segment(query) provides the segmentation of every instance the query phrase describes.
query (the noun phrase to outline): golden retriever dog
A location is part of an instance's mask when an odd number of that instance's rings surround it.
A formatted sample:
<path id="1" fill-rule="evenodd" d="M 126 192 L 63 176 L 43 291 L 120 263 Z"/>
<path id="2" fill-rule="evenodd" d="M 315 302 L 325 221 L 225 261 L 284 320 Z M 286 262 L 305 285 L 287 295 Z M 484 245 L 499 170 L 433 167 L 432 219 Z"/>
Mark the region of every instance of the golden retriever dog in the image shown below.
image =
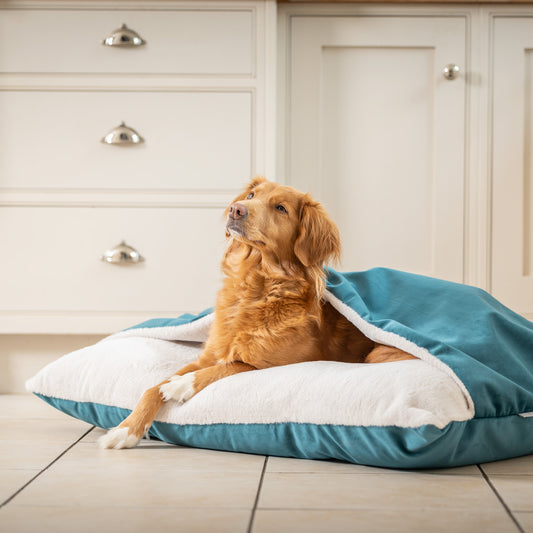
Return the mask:
<path id="1" fill-rule="evenodd" d="M 323 264 L 340 258 L 341 247 L 338 229 L 322 206 L 309 196 L 290 187 L 272 183 L 263 178 L 255 178 L 226 210 L 226 234 L 229 241 L 222 263 L 225 278 L 216 302 L 214 322 L 204 348 L 198 359 L 182 368 L 173 376 L 146 391 L 132 413 L 116 428 L 112 429 L 98 441 L 104 448 L 126 448 L 135 446 L 150 427 L 157 413 L 164 403 L 171 400 L 183 403 L 217 380 L 239 373 L 307 361 L 328 360 L 355 363 L 375 363 L 414 358 L 409 354 L 396 348 L 377 344 L 366 337 L 351 323 L 322 298 L 326 282 Z"/>

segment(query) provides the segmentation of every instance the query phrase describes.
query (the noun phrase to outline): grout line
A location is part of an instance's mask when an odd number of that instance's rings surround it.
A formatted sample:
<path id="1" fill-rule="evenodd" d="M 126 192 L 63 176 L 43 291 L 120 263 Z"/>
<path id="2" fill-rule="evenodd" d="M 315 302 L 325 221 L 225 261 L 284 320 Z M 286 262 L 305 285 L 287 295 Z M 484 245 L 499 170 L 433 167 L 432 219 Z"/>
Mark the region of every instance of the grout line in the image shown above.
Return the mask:
<path id="1" fill-rule="evenodd" d="M 93 426 L 81 436 L 61 453 L 51 462 L 34 476 L 12 495 L 0 504 L 0 509 L 5 506 L 9 503 L 28 486 L 35 480 L 40 476 L 61 458 L 71 449 L 93 430 L 96 428 Z"/>
<path id="2" fill-rule="evenodd" d="M 499 493 L 487 474 L 486 474 L 481 465 L 477 465 L 484 479 L 494 493 L 509 516 L 518 529 L 520 533 L 525 533 L 525 531 L 520 524 L 502 497 Z"/>
<path id="3" fill-rule="evenodd" d="M 265 474 L 268 461 L 268 456 L 266 456 L 261 474 L 257 492 L 252 511 L 248 528 L 246 533 L 252 533 L 253 524 L 255 516 L 262 487 Z"/>

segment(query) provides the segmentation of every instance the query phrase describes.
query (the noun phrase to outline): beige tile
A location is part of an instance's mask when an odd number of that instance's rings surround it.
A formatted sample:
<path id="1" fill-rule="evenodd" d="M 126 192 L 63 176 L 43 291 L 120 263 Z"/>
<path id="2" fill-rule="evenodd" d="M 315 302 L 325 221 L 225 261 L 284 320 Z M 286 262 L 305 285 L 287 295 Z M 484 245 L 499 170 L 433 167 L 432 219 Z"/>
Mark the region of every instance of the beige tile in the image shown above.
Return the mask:
<path id="1" fill-rule="evenodd" d="M 107 430 L 97 427 L 95 427 L 90 433 L 83 438 L 81 442 L 86 443 L 96 443 L 100 437 L 106 434 Z M 168 446 L 175 446 L 153 438 L 147 439 L 143 438 L 138 446 L 156 445 L 157 446 L 167 445 Z"/>
<path id="2" fill-rule="evenodd" d="M 218 507 L 251 509 L 254 503 L 260 477 L 258 473 L 240 472 L 183 472 L 172 468 L 171 464 L 165 468 L 136 468 L 123 465 L 114 468 L 70 469 L 60 468 L 55 464 L 32 483 L 14 500 L 17 505 L 70 506 L 136 506 L 155 507 L 160 506 L 187 507 Z"/>
<path id="3" fill-rule="evenodd" d="M 0 504 L 9 498 L 35 476 L 41 471 L 38 469 L 0 469 Z"/>
<path id="4" fill-rule="evenodd" d="M 277 472 L 292 472 L 354 474 L 404 474 L 408 471 L 365 466 L 336 461 L 316 460 L 311 460 L 277 457 L 268 457 L 266 472 L 270 473 Z M 417 471 L 425 473 L 434 473 L 440 475 L 465 475 L 482 476 L 476 465 L 446 469 Z"/>
<path id="5" fill-rule="evenodd" d="M 169 468 L 175 472 L 193 471 L 198 472 L 247 472 L 254 473 L 260 476 L 265 460 L 264 456 L 180 447 L 154 441 L 130 449 L 117 450 L 99 449 L 95 443 L 79 443 L 68 452 L 54 468 L 59 469 L 76 469 L 80 470 L 93 469 L 103 470 L 129 468 L 154 470 L 153 469 Z"/>
<path id="6" fill-rule="evenodd" d="M 490 479 L 499 494 L 512 511 L 522 511 L 533 512 L 533 476 L 509 476 L 491 475 Z"/>
<path id="7" fill-rule="evenodd" d="M 18 419 L 22 418 L 27 419 L 52 419 L 71 419 L 71 417 L 54 408 L 33 394 L 11 394 L 7 395 L 0 395 L 0 419 L 7 418 Z"/>
<path id="8" fill-rule="evenodd" d="M 69 443 L 55 442 L 23 441 L 4 441 L 0 440 L 0 468 L 19 469 L 41 469 L 47 466 L 53 461 L 71 445 Z"/>
<path id="9" fill-rule="evenodd" d="M 275 457 L 269 457 L 268 460 L 266 470 L 267 473 L 313 473 L 350 474 L 359 473 L 364 474 L 369 473 L 381 473 L 394 472 L 385 469 L 370 467 L 335 461 L 319 460 L 311 460 L 291 458 Z"/>
<path id="10" fill-rule="evenodd" d="M 469 476 L 452 476 L 418 473 L 365 475 L 357 474 L 342 474 L 336 475 L 296 473 L 265 474 L 259 502 L 259 508 L 339 509 L 358 508 L 377 508 L 404 509 L 437 508 L 445 506 L 451 509 L 470 509 L 474 511 L 481 507 L 499 507 L 499 501 L 485 481 L 481 477 Z"/>
<path id="11" fill-rule="evenodd" d="M 359 531 L 367 533 L 391 532 L 400 533 L 450 533 L 469 533 L 480 531 L 487 533 L 515 533 L 517 528 L 504 510 L 490 510 L 474 513 L 468 510 L 455 510 L 451 513 L 443 509 L 422 509 L 415 511 L 388 510 L 384 509 L 364 510 L 257 510 L 254 520 L 253 533 L 303 532 L 307 533 L 342 532 Z"/>
<path id="12" fill-rule="evenodd" d="M 39 419 L 29 420 L 25 418 L 19 419 L 0 419 L 0 441 L 23 441 L 44 442 L 59 442 L 72 444 L 85 434 L 92 426 L 86 423 L 72 418 L 68 419 Z"/>
<path id="13" fill-rule="evenodd" d="M 103 436 L 103 435 L 108 431 L 98 427 L 95 427 L 92 431 L 83 438 L 80 442 L 85 443 L 96 443 L 99 437 Z M 151 441 L 147 441 L 143 440 L 142 442 L 149 442 Z"/>
<path id="14" fill-rule="evenodd" d="M 525 533 L 533 533 L 533 512 L 527 513 L 519 513 L 521 512 L 513 514 L 523 529 Z"/>
<path id="15" fill-rule="evenodd" d="M 25 533 L 38 531 L 60 533 L 88 533 L 113 531 L 118 533 L 124 531 L 131 533 L 144 533 L 156 530 L 161 531 L 181 531 L 189 533 L 204 533 L 210 531 L 233 533 L 246 532 L 250 517 L 250 510 L 210 509 L 142 508 L 114 507 L 90 508 L 21 506 L 10 505 L 0 511 L 0 519 L 3 531 L 11 533 Z"/>
<path id="16" fill-rule="evenodd" d="M 533 455 L 530 455 L 497 462 L 487 463 L 481 465 L 482 469 L 489 475 L 496 475 L 500 474 L 507 475 L 533 475 Z"/>

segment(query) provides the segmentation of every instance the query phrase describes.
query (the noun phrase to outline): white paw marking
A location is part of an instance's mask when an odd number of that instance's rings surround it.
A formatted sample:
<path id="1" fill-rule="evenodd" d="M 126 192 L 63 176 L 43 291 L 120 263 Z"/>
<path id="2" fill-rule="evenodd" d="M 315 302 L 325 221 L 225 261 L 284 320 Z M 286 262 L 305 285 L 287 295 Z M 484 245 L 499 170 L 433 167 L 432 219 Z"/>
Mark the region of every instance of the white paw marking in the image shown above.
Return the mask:
<path id="1" fill-rule="evenodd" d="M 195 380 L 194 372 L 191 372 L 182 376 L 176 375 L 171 377 L 168 382 L 160 386 L 160 391 L 165 402 L 171 400 L 175 400 L 182 404 L 194 395 L 194 378 Z"/>
<path id="2" fill-rule="evenodd" d="M 128 436 L 129 428 L 127 427 L 117 427 L 111 429 L 104 435 L 98 439 L 98 446 L 101 448 L 114 448 L 112 449 L 133 448 L 142 439 L 132 434 Z"/>

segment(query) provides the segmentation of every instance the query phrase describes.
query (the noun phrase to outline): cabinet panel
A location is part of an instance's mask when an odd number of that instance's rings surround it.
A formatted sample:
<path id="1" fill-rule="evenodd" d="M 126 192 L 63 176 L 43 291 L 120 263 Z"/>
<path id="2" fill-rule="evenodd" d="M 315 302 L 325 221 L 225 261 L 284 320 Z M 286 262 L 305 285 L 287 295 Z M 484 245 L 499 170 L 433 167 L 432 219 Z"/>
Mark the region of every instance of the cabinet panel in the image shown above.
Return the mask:
<path id="1" fill-rule="evenodd" d="M 214 304 L 220 273 L 219 265 L 225 242 L 222 209 L 122 208 L 33 208 L 1 207 L 0 212 L 0 248 L 4 251 L 0 284 L 0 331 L 10 330 L 11 322 L 3 318 L 40 316 L 43 323 L 51 313 L 55 320 L 55 328 L 67 332 L 73 319 L 80 318 L 75 332 L 108 332 L 131 325 L 140 319 L 161 316 L 176 316 L 184 312 L 199 311 Z M 129 265 L 108 264 L 99 258 L 106 251 L 123 241 L 137 249 L 146 261 Z M 98 325 L 90 319 L 83 328 L 83 317 L 99 317 Z M 58 325 L 60 316 L 65 316 L 64 326 Z M 109 316 L 115 317 L 105 326 L 105 318 Z"/>
<path id="2" fill-rule="evenodd" d="M 492 291 L 502 302 L 528 317 L 533 318 L 533 144 L 533 17 L 512 18 L 495 19 L 493 110 L 493 177 L 492 212 L 493 216 L 492 231 Z"/>
<path id="3" fill-rule="evenodd" d="M 55 188 L 166 189 L 239 189 L 251 173 L 253 154 L 251 127 L 253 113 L 251 92 L 225 91 L 114 92 L 110 91 L 74 92 L 50 91 L 0 91 L 0 145 L 2 149 L 0 160 L 0 188 L 28 188 L 51 189 Z M 137 131 L 146 141 L 142 144 L 127 146 L 108 145 L 99 141 L 123 121 Z"/>
<path id="4" fill-rule="evenodd" d="M 310 189 L 323 201 L 340 228 L 344 246 L 343 269 L 354 270 L 385 266 L 461 281 L 463 277 L 463 231 L 465 94 L 464 73 L 450 82 L 443 77 L 442 68 L 449 63 L 465 66 L 465 22 L 463 18 L 357 17 L 314 17 L 296 16 L 291 18 L 290 83 L 289 157 L 287 167 L 289 181 L 302 189 Z"/>
<path id="5" fill-rule="evenodd" d="M 254 52 L 253 9 L 232 10 L 182 9 L 153 11 L 139 10 L 124 10 L 111 8 L 106 10 L 76 9 L 69 10 L 53 9 L 38 10 L 0 9 L 0 49 L 10 51 L 0 56 L 0 72 L 21 73 L 121 73 L 228 74 L 251 75 L 254 71 Z M 145 45 L 131 48 L 103 46 L 101 42 L 115 30 L 121 27 L 124 22 L 146 41 Z M 39 47 L 39 53 L 34 49 L 37 42 Z"/>

